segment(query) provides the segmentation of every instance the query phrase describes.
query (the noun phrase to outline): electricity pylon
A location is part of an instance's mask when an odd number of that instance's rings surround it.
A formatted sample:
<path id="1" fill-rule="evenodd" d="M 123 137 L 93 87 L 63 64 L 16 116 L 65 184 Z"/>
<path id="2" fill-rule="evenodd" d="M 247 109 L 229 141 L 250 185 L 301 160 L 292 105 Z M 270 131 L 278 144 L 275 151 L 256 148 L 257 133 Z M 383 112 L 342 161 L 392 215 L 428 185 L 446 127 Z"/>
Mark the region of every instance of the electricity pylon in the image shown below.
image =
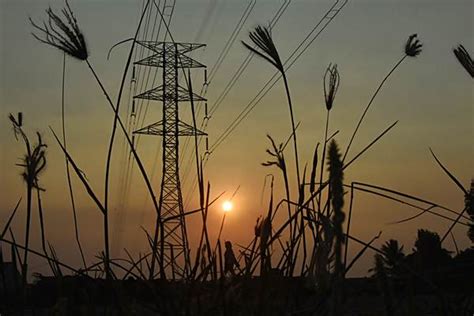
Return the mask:
<path id="1" fill-rule="evenodd" d="M 162 68 L 162 85 L 134 96 L 135 99 L 146 99 L 154 101 L 162 101 L 163 106 L 162 113 L 162 120 L 133 132 L 137 134 L 155 135 L 162 136 L 162 178 L 160 192 L 160 212 L 159 216 L 163 229 L 162 240 L 164 252 L 163 268 L 168 271 L 170 267 L 174 278 L 175 273 L 185 278 L 190 274 L 190 259 L 179 172 L 179 136 L 203 136 L 207 134 L 179 120 L 179 102 L 191 101 L 191 96 L 188 90 L 178 84 L 179 70 L 193 68 L 204 68 L 204 65 L 185 55 L 193 50 L 206 46 L 202 44 L 166 42 L 139 41 L 138 43 L 154 53 L 150 56 L 136 62 L 136 65 Z M 193 93 L 192 97 L 194 101 L 206 101 L 203 97 Z"/>

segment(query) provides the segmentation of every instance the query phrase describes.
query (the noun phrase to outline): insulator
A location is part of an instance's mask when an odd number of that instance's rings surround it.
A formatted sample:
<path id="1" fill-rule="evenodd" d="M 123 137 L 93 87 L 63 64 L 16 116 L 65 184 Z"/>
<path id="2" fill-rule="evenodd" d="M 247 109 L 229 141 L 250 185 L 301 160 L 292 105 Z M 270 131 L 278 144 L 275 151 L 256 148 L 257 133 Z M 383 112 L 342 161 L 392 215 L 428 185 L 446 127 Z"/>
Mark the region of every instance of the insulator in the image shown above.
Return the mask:
<path id="1" fill-rule="evenodd" d="M 204 68 L 204 84 L 206 85 L 208 81 L 207 71 L 207 67 L 205 70 Z"/>
<path id="2" fill-rule="evenodd" d="M 206 152 L 210 151 L 209 150 L 209 144 L 207 136 L 206 138 Z"/>
<path id="3" fill-rule="evenodd" d="M 205 116 L 207 119 L 208 115 L 208 104 L 209 103 L 205 102 Z"/>
<path id="4" fill-rule="evenodd" d="M 22 112 L 19 112 L 18 115 L 18 125 L 21 127 L 22 126 L 23 116 Z"/>
<path id="5" fill-rule="evenodd" d="M 135 115 L 135 111 L 136 109 L 135 104 L 135 100 L 133 100 L 132 103 L 132 115 Z"/>
<path id="6" fill-rule="evenodd" d="M 136 71 L 135 72 L 136 69 L 135 68 L 137 67 L 133 66 L 132 76 L 132 80 L 135 80 L 136 76 L 135 77 Z"/>

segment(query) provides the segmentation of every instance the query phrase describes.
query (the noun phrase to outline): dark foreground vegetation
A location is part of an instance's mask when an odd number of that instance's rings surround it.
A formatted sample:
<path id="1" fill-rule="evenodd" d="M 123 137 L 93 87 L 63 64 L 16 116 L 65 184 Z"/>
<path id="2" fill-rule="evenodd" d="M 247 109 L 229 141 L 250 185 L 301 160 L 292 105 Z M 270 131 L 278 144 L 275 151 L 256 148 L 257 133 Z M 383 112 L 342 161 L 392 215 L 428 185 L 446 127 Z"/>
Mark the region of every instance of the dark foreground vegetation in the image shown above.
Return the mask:
<path id="1" fill-rule="evenodd" d="M 262 277 L 245 276 L 241 274 L 224 277 L 214 281 L 189 281 L 143 280 L 131 276 L 114 280 L 90 277 L 85 275 L 50 277 L 36 274 L 34 282 L 22 290 L 20 274 L 9 263 L 2 263 L 3 279 L 0 294 L 3 299 L 2 310 L 9 315 L 20 315 L 25 312 L 35 315 L 326 315 L 330 311 L 334 293 L 330 285 L 325 288 L 320 287 L 313 277 L 286 277 L 277 269 L 270 270 Z M 453 257 L 441 245 L 439 235 L 426 230 L 419 230 L 413 252 L 407 255 L 396 240 L 389 240 L 382 247 L 382 252 L 374 256 L 374 265 L 369 271 L 372 275 L 366 278 L 345 278 L 343 282 L 340 315 L 472 315 L 474 309 L 474 247 L 464 250 Z"/>
<path id="2" fill-rule="evenodd" d="M 311 280 L 301 277 L 290 278 L 277 275 L 269 275 L 265 277 L 234 277 L 216 281 L 194 282 L 136 280 L 132 278 L 125 280 L 109 281 L 81 276 L 66 276 L 62 278 L 41 277 L 28 288 L 27 302 L 16 301 L 23 296 L 18 293 L 3 309 L 5 315 L 22 315 L 22 311 L 29 315 L 230 315 L 326 315 L 329 308 L 330 297 L 328 293 L 320 293 Z M 456 272 L 449 268 L 439 268 L 436 273 L 441 277 L 429 279 L 436 287 L 422 283 L 415 279 L 391 278 L 349 278 L 344 281 L 344 297 L 340 315 L 471 315 L 474 310 L 474 293 L 472 282 L 467 281 L 466 277 L 473 279 L 473 275 L 460 270 Z M 436 288 L 443 289 L 441 294 Z"/>

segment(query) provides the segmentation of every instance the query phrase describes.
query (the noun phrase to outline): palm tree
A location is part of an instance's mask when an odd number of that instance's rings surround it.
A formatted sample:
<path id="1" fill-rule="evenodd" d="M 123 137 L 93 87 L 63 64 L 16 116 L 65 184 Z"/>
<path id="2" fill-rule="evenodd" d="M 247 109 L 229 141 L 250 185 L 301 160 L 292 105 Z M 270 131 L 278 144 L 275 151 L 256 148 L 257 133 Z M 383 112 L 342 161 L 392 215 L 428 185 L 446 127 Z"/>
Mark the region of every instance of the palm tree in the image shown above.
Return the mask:
<path id="1" fill-rule="evenodd" d="M 383 297 L 385 312 L 386 316 L 390 316 L 394 315 L 394 311 L 392 289 L 391 283 L 389 277 L 389 273 L 387 270 L 385 259 L 385 255 L 382 255 L 378 253 L 374 257 L 374 268 L 372 269 L 374 272 L 374 276 L 377 281 L 379 289 Z"/>
<path id="2" fill-rule="evenodd" d="M 381 248 L 382 253 L 383 251 L 383 260 L 389 276 L 394 277 L 398 277 L 401 273 L 400 264 L 405 257 L 403 250 L 403 245 L 399 245 L 398 241 L 393 239 L 389 239 Z"/>
<path id="3" fill-rule="evenodd" d="M 398 241 L 393 239 L 390 239 L 383 244 L 380 250 L 381 252 L 375 255 L 374 260 L 374 266 L 367 271 L 372 272 L 375 278 L 379 274 L 380 266 L 377 266 L 377 260 L 382 260 L 383 267 L 386 274 L 390 277 L 398 277 L 402 276 L 403 271 L 401 266 L 405 258 L 406 258 L 403 249 L 403 245 L 400 245 Z M 376 258 L 378 255 L 379 259 Z"/>
<path id="4" fill-rule="evenodd" d="M 88 268 L 87 267 L 84 254 L 80 240 L 78 219 L 76 210 L 76 206 L 70 170 L 69 162 L 65 154 L 65 159 L 66 175 L 68 186 L 74 225 L 75 237 L 79 252 L 80 253 L 84 269 Z M 62 77 L 61 110 L 61 114 L 62 138 L 64 147 L 67 151 L 66 125 L 65 112 L 65 93 L 66 71 L 66 53 L 63 53 L 62 73 Z"/>

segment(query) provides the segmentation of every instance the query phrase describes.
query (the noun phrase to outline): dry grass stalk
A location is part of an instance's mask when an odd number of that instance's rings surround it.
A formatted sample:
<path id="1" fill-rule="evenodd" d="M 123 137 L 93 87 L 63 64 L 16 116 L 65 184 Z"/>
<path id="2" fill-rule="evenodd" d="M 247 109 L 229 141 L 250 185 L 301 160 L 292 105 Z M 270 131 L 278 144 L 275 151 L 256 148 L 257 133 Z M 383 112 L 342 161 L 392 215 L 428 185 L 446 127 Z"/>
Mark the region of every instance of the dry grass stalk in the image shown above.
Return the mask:
<path id="1" fill-rule="evenodd" d="M 18 209 L 21 202 L 22 198 L 20 198 L 17 203 L 5 225 L 3 229 L 1 235 L 0 233 L 0 238 L 3 238 L 10 227 L 12 221 Z"/>
<path id="2" fill-rule="evenodd" d="M 252 52 L 265 59 L 277 69 L 281 74 L 283 78 L 286 92 L 290 115 L 291 124 L 294 148 L 297 179 L 298 187 L 301 183 L 300 178 L 297 139 L 292 102 L 288 82 L 285 70 L 273 40 L 270 30 L 266 27 L 258 26 L 253 31 L 249 33 L 249 37 L 256 47 L 256 48 L 253 47 L 244 42 L 242 42 L 244 46 Z"/>
<path id="3" fill-rule="evenodd" d="M 432 155 L 440 167 L 450 178 L 458 187 L 464 194 L 465 198 L 466 201 L 470 195 L 470 192 L 465 188 L 463 186 L 457 178 L 443 165 L 430 148 L 430 151 Z M 465 203 L 465 206 L 462 212 L 460 212 L 456 219 L 451 225 L 447 231 L 443 236 L 441 239 L 441 243 L 443 242 L 450 233 L 454 227 L 464 215 L 467 211 L 472 212 L 470 209 L 471 205 L 471 203 Z"/>
<path id="4" fill-rule="evenodd" d="M 289 202 L 291 200 L 289 184 L 287 167 L 286 166 L 286 162 L 283 151 L 285 146 L 281 143 L 277 146 L 275 142 L 271 136 L 267 134 L 267 138 L 270 140 L 272 147 L 271 149 L 267 149 L 266 152 L 275 160 L 269 160 L 261 164 L 264 166 L 276 166 L 281 170 L 284 182 L 286 198 Z M 296 225 L 293 225 L 293 222 L 290 222 L 289 227 L 290 238 L 294 238 L 296 227 Z M 287 204 L 288 218 L 291 218 L 292 214 L 290 204 Z M 293 249 L 289 249 L 290 253 L 288 258 L 293 258 Z"/>
<path id="5" fill-rule="evenodd" d="M 321 166 L 320 175 L 320 184 L 323 180 L 324 166 L 324 162 L 326 158 L 326 150 L 328 139 L 329 120 L 330 112 L 333 106 L 337 91 L 338 91 L 340 80 L 340 76 L 336 64 L 330 64 L 326 70 L 324 77 L 323 83 L 325 103 L 327 112 L 325 130 L 323 146 L 322 162 Z M 320 205 L 318 202 L 318 209 L 320 209 Z M 319 199 L 321 201 L 321 195 Z"/>
<path id="6" fill-rule="evenodd" d="M 348 265 L 347 266 L 345 261 L 344 264 L 344 274 L 347 274 L 355 263 L 357 262 L 366 251 L 366 250 L 374 246 L 372 246 L 373 242 L 380 238 L 381 233 L 380 231 L 377 235 L 372 238 L 369 242 L 365 244 L 361 250 L 357 253 Z M 345 234 L 346 240 L 346 244 L 348 243 L 350 234 L 348 233 Z"/>
<path id="7" fill-rule="evenodd" d="M 358 122 L 349 142 L 348 146 L 347 146 L 342 160 L 345 161 L 352 144 L 357 132 L 363 121 L 376 96 L 377 96 L 384 84 L 391 75 L 404 61 L 408 57 L 416 57 L 421 53 L 421 49 L 422 45 L 417 38 L 417 34 L 413 34 L 409 36 L 409 37 L 405 45 L 404 54 L 402 57 L 392 68 L 380 83 L 371 98 L 369 102 L 364 110 L 362 115 Z"/>
<path id="8" fill-rule="evenodd" d="M 330 64 L 327 68 L 324 76 L 323 85 L 324 94 L 326 110 L 326 120 L 324 137 L 322 158 L 321 161 L 322 161 L 320 169 L 320 179 L 319 183 L 323 183 L 324 169 L 324 164 L 326 157 L 326 151 L 328 140 L 328 133 L 331 109 L 333 108 L 335 98 L 339 87 L 340 81 L 340 76 L 336 64 Z M 318 212 L 321 212 L 322 190 L 319 195 L 318 202 Z M 328 195 L 327 210 L 326 215 L 329 216 L 329 197 Z"/>
<path id="9" fill-rule="evenodd" d="M 207 196 L 206 201 L 206 205 L 204 205 L 204 200 L 206 195 L 204 191 L 204 179 L 202 163 L 202 159 L 200 160 L 199 152 L 198 139 L 198 132 L 196 120 L 196 116 L 194 104 L 194 96 L 191 77 L 190 70 L 188 70 L 188 89 L 191 103 L 191 107 L 194 132 L 193 135 L 195 151 L 195 155 L 196 169 L 198 179 L 199 195 L 200 208 L 202 211 L 202 217 L 203 223 L 201 237 L 199 245 L 197 250 L 196 257 L 196 262 L 195 267 L 197 270 L 198 261 L 201 256 L 201 250 L 203 238 L 204 236 L 206 243 L 206 248 L 204 248 L 209 255 L 211 251 L 207 227 L 207 213 L 209 201 L 210 189 L 210 184 L 208 184 Z M 196 273 L 192 273 L 191 277 Z"/>
<path id="10" fill-rule="evenodd" d="M 0 238 L 0 241 L 10 245 L 14 247 L 16 249 L 20 249 L 35 255 L 37 256 L 53 262 L 59 266 L 63 267 L 79 275 L 85 275 L 84 272 L 64 263 L 54 258 L 47 256 L 42 253 L 23 246 L 16 243 L 15 238 L 12 237 L 12 241 L 2 238 Z M 17 254 L 18 259 L 21 259 L 17 250 L 15 250 L 15 251 Z M 20 263 L 22 265 L 23 265 L 21 261 Z"/>
<path id="11" fill-rule="evenodd" d="M 21 175 L 26 184 L 27 194 L 27 210 L 25 234 L 25 248 L 28 250 L 30 238 L 30 232 L 32 200 L 33 189 L 38 191 L 45 190 L 39 186 L 39 176 L 46 166 L 46 150 L 47 145 L 42 142 L 41 135 L 37 132 L 38 143 L 31 145 L 28 137 L 23 130 L 22 125 L 22 115 L 20 115 L 16 118 L 10 113 L 9 118 L 13 126 L 14 133 L 16 138 L 20 135 L 25 145 L 26 153 L 22 159 L 22 163 L 16 164 L 24 169 Z M 22 270 L 22 281 L 24 287 L 27 283 L 28 265 L 28 251 L 24 251 L 24 256 Z M 39 204 L 41 239 L 45 255 L 47 255 L 45 244 L 44 228 L 44 224 L 42 220 L 42 210 L 40 200 L 38 200 Z"/>
<path id="12" fill-rule="evenodd" d="M 9 228 L 9 231 L 12 242 L 10 243 L 12 247 L 12 260 L 15 266 L 16 266 L 16 262 L 17 260 L 21 268 L 22 266 L 23 268 L 23 261 L 22 263 L 20 252 L 19 252 L 14 234 L 11 228 Z M 4 239 L 1 240 L 5 242 L 9 243 Z"/>
<path id="13" fill-rule="evenodd" d="M 108 209 L 109 201 L 108 197 L 109 192 L 110 170 L 112 158 L 113 147 L 118 123 L 120 123 L 121 127 L 125 134 L 127 134 L 125 129 L 124 129 L 119 117 L 121 100 L 126 79 L 131 62 L 138 35 L 146 12 L 151 1 L 148 0 L 142 12 L 129 52 L 126 64 L 125 65 L 120 86 L 117 97 L 116 106 L 114 107 L 108 96 L 108 99 L 114 111 L 114 117 L 107 155 L 106 162 L 104 193 L 104 205 L 106 209 Z M 137 160 L 137 155 L 135 151 L 133 141 L 131 143 L 126 135 L 135 159 L 139 165 L 142 163 Z M 161 210 L 155 205 L 157 216 L 161 220 Z M 149 182 L 145 173 L 143 168 L 142 174 L 146 182 Z M 153 201 L 154 198 L 151 187 L 149 189 Z M 154 261 L 152 261 L 152 273 L 154 269 Z M 155 229 L 159 229 L 157 225 Z M 163 268 L 162 264 L 159 268 Z"/>
<path id="14" fill-rule="evenodd" d="M 76 206 L 73 187 L 70 171 L 69 164 L 67 157 L 65 156 L 65 160 L 66 174 L 72 211 L 76 243 L 81 257 L 84 269 L 87 266 L 84 254 L 80 240 L 78 219 L 76 210 Z M 61 105 L 61 119 L 63 142 L 63 146 L 67 149 L 66 127 L 65 110 L 65 93 L 66 71 L 66 54 L 64 51 L 63 56 L 62 82 Z"/>
<path id="15" fill-rule="evenodd" d="M 459 213 L 453 210 L 446 207 L 430 201 L 411 195 L 384 187 L 379 186 L 372 184 L 360 182 L 352 182 L 353 189 L 364 192 L 376 195 L 389 200 L 395 201 L 402 204 L 412 207 L 416 209 L 421 210 L 421 212 L 413 217 L 399 221 L 393 223 L 397 223 L 409 220 L 420 216 L 425 213 L 429 213 L 431 214 L 447 220 L 451 222 L 455 222 L 455 219 L 449 217 L 432 211 L 433 208 L 438 208 L 445 211 L 455 215 L 459 215 Z M 428 208 L 421 207 L 411 202 L 407 202 L 400 198 L 405 198 L 409 199 L 413 201 L 420 202 L 428 205 Z M 467 226 L 467 224 L 463 222 L 459 222 L 459 224 Z M 469 219 L 468 217 L 463 215 L 462 218 Z M 392 196 L 394 195 L 399 197 L 399 198 Z M 378 192 L 380 191 L 385 193 Z"/>
<path id="16" fill-rule="evenodd" d="M 46 10 L 48 21 L 43 23 L 43 26 L 38 25 L 31 18 L 30 21 L 33 26 L 43 37 L 33 33 L 34 37 L 41 42 L 58 49 L 75 58 L 86 62 L 94 78 L 101 89 L 114 113 L 114 130 L 118 121 L 118 123 L 125 136 L 144 179 L 153 202 L 156 211 L 159 218 L 160 209 L 158 204 L 149 179 L 124 125 L 119 116 L 120 97 L 122 92 L 128 67 L 131 61 L 133 46 L 130 52 L 123 76 L 117 106 L 115 106 L 97 74 L 88 59 L 89 56 L 85 39 L 73 13 L 66 0 L 66 8 L 62 10 L 64 19 L 50 9 Z M 106 276 L 109 277 L 109 261 L 110 257 L 109 253 L 108 216 L 108 208 L 107 200 L 109 175 L 107 168 L 106 172 L 105 203 L 101 210 L 104 216 L 104 233 L 105 255 L 106 260 L 104 262 L 105 266 Z M 107 158 L 107 164 L 110 165 L 111 155 L 109 154 Z M 109 151 L 112 146 L 114 137 L 112 135 Z M 144 11 L 140 21 L 140 26 L 144 15 Z"/>

